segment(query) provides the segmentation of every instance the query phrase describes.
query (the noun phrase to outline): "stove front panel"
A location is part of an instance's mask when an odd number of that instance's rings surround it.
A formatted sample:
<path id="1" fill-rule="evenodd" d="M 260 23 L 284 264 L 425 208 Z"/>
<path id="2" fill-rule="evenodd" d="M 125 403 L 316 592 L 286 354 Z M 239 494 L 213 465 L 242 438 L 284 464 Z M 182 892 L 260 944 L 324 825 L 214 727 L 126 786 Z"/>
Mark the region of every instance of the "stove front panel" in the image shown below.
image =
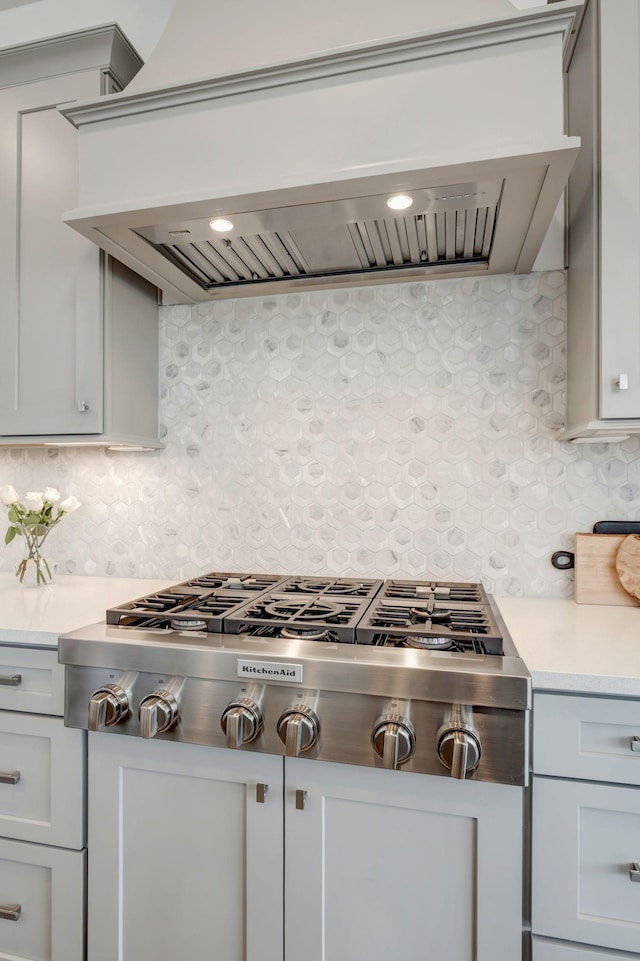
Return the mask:
<path id="1" fill-rule="evenodd" d="M 229 746 L 221 725 L 222 712 L 232 703 L 246 697 L 259 705 L 264 722 L 259 736 L 252 742 L 235 749 L 250 753 L 263 753 L 285 756 L 285 746 L 277 732 L 278 719 L 293 708 L 305 704 L 319 719 L 319 736 L 315 744 L 299 756 L 320 760 L 382 768 L 382 762 L 372 747 L 371 736 L 379 717 L 390 713 L 409 718 L 415 729 L 415 754 L 397 770 L 450 777 L 437 755 L 438 731 L 450 715 L 451 705 L 436 701 L 408 700 L 397 697 L 311 689 L 302 685 L 208 679 L 191 677 L 179 678 L 161 674 L 130 672 L 125 675 L 118 669 L 80 667 L 67 665 L 65 720 L 67 726 L 88 729 L 88 703 L 93 693 L 108 684 L 124 684 L 132 707 L 127 717 L 113 726 L 100 728 L 107 734 L 140 737 L 140 726 L 137 710 L 142 699 L 161 689 L 173 689 L 180 704 L 179 719 L 173 728 L 157 735 L 155 739 L 222 747 Z M 527 711 L 474 707 L 473 722 L 482 743 L 482 757 L 472 779 L 518 785 L 527 784 Z"/>

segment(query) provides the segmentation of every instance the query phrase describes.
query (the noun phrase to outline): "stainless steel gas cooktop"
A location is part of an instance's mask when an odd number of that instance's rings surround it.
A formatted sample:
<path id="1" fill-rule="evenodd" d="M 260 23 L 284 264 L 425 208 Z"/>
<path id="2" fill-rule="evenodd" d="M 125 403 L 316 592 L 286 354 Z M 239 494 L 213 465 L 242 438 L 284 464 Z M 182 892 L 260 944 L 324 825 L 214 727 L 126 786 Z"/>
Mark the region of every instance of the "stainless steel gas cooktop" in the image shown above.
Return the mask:
<path id="1" fill-rule="evenodd" d="M 59 659 L 67 665 L 66 724 L 90 730 L 203 744 L 237 750 L 289 755 L 523 785 L 527 778 L 527 714 L 530 703 L 530 679 L 493 602 L 480 584 L 424 580 L 387 580 L 213 572 L 107 610 L 105 622 L 62 636 Z"/>

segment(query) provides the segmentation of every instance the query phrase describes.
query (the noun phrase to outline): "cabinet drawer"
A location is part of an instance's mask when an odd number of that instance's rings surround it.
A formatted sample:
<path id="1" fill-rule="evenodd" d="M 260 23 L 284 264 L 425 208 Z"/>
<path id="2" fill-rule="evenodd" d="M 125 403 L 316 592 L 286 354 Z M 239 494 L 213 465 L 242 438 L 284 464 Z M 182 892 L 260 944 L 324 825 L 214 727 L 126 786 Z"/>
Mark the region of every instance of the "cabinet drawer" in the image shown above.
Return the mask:
<path id="1" fill-rule="evenodd" d="M 534 726 L 533 749 L 533 773 L 564 777 L 632 784 L 640 784 L 640 739 L 640 714 L 640 701 L 628 700 L 536 694 L 534 698 L 533 722 Z"/>
<path id="2" fill-rule="evenodd" d="M 535 937 L 532 940 L 532 961 L 625 961 L 636 960 L 640 955 L 623 952 L 612 952 L 588 946 L 570 944 L 553 940 L 540 939 Z"/>
<path id="3" fill-rule="evenodd" d="M 1 713 L 0 718 L 0 836 L 78 849 L 84 846 L 84 797 L 85 741 L 84 732 L 64 727 L 62 719 L 15 713 Z"/>
<path id="4" fill-rule="evenodd" d="M 4 909 L 20 907 L 15 920 L 0 917 L 0 961 L 83 961 L 84 922 L 85 852 L 76 852 L 0 839 L 0 904 Z"/>
<path id="5" fill-rule="evenodd" d="M 57 661 L 57 651 L 19 648 L 0 646 L 0 709 L 61 716 L 64 712 L 64 667 Z"/>
<path id="6" fill-rule="evenodd" d="M 640 791 L 636 788 L 534 777 L 533 789 L 532 880 L 532 930 L 536 934 L 626 951 L 637 952 L 640 947 L 640 883 L 630 878 L 632 864 L 640 861 Z"/>

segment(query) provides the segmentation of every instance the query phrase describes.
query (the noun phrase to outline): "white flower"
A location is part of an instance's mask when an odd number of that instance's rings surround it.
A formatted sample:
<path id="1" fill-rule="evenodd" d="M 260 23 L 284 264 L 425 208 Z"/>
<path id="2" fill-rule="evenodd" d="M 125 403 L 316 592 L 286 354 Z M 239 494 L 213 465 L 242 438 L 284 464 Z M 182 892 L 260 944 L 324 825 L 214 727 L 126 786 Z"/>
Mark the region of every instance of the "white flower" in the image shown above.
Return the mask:
<path id="1" fill-rule="evenodd" d="M 64 512 L 67 513 L 73 512 L 81 506 L 81 504 L 75 496 L 71 495 L 59 504 L 59 509 Z"/>
<path id="2" fill-rule="evenodd" d="M 22 503 L 27 510 L 33 512 L 40 512 L 44 505 L 42 492 L 27 492 L 23 498 Z"/>
<path id="3" fill-rule="evenodd" d="M 51 487 L 47 487 L 44 491 L 42 496 L 44 502 L 53 505 L 57 504 L 60 499 L 60 494 L 58 490 Z"/>
<path id="4" fill-rule="evenodd" d="M 14 488 L 10 485 L 4 485 L 0 490 L 0 500 L 6 505 L 11 505 L 15 503 L 19 500 L 19 496 Z"/>

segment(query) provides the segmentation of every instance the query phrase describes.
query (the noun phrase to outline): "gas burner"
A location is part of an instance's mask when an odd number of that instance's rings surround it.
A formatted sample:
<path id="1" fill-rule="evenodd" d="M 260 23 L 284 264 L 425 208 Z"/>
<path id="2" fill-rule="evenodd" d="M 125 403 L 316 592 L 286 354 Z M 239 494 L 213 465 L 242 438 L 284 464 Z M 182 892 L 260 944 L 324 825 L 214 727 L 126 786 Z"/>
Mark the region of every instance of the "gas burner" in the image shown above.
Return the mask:
<path id="1" fill-rule="evenodd" d="M 402 639 L 402 646 L 423 650 L 440 651 L 444 651 L 451 650 L 456 648 L 456 644 L 450 637 L 436 636 L 407 635 Z"/>
<path id="2" fill-rule="evenodd" d="M 189 617 L 175 617 L 170 619 L 170 625 L 172 630 L 181 631 L 207 631 L 207 621 L 201 618 Z"/>
<path id="3" fill-rule="evenodd" d="M 282 638 L 295 640 L 300 639 L 312 641 L 324 641 L 331 640 L 331 632 L 327 630 L 310 629 L 291 627 L 285 627 L 280 630 L 280 635 Z"/>
<path id="4" fill-rule="evenodd" d="M 289 620 L 293 618 L 298 621 L 329 621 L 337 619 L 340 615 L 341 609 L 338 605 L 325 601 L 313 601 L 309 602 L 284 599 L 280 599 L 264 605 L 265 613 L 276 619 Z"/>

